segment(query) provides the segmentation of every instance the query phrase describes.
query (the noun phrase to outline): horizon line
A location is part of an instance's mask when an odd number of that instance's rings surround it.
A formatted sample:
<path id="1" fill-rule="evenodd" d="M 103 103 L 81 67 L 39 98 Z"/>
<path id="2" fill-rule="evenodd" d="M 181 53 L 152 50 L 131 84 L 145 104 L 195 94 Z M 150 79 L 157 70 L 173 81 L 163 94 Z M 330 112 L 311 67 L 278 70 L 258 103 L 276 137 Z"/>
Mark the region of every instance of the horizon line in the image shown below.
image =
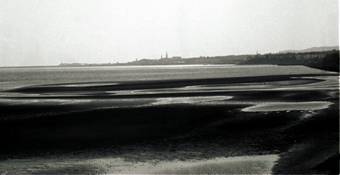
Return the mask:
<path id="1" fill-rule="evenodd" d="M 176 55 L 176 56 L 169 57 L 170 59 L 174 57 L 181 57 L 182 59 L 186 59 L 204 57 L 211 57 L 230 56 L 235 56 L 250 55 L 254 55 L 277 54 L 283 54 L 292 53 L 309 49 L 318 48 L 336 47 L 339 52 L 339 45 L 335 45 L 333 46 L 316 46 L 310 47 L 303 49 L 287 49 L 279 51 L 273 52 L 258 53 L 258 52 L 250 54 L 233 54 L 223 55 L 201 56 L 203 55 L 198 56 L 184 57 Z M 21 65 L 15 66 L 0 66 L 0 68 L 23 68 L 25 67 L 30 68 L 49 67 L 62 67 L 61 64 L 82 64 L 79 66 L 84 66 L 89 65 L 87 66 L 96 65 L 107 64 L 114 65 L 123 64 L 127 64 L 131 62 L 135 62 L 132 60 L 131 61 L 123 62 L 112 62 L 92 63 L 87 63 L 75 62 L 67 63 L 61 62 L 57 64 L 51 65 L 25 65 L 19 66 Z M 158 60 L 162 58 L 137 58 L 137 60 L 147 59 L 148 60 Z M 320 52 L 333 51 L 331 50 L 327 50 L 323 51 L 310 51 L 313 52 Z M 104 66 L 106 65 L 101 65 Z"/>

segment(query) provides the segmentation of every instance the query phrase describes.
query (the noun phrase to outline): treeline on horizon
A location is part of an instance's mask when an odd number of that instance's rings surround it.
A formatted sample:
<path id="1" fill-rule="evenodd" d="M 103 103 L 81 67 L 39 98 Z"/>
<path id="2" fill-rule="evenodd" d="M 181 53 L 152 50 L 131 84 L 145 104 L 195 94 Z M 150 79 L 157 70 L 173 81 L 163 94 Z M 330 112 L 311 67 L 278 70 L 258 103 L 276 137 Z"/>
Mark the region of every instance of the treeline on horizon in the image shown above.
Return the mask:
<path id="1" fill-rule="evenodd" d="M 245 61 L 240 64 L 264 64 L 287 65 L 304 65 L 309 67 L 321 69 L 330 71 L 339 72 L 339 51 L 337 50 L 333 50 L 331 51 L 318 52 L 300 53 L 287 53 L 271 54 L 257 55 L 249 56 L 246 61 Z"/>
<path id="2" fill-rule="evenodd" d="M 185 58 L 177 57 L 157 59 L 142 59 L 126 63 L 119 63 L 97 64 L 82 64 L 78 63 L 64 64 L 60 64 L 60 66 L 108 66 L 141 65 L 176 65 L 181 64 L 185 65 L 190 64 L 226 64 L 249 65 L 261 65 L 265 64 L 278 65 L 302 65 L 325 70 L 339 72 L 339 50 L 332 50 L 328 51 L 313 52 L 295 53 L 270 53 L 266 54 L 246 55 L 237 55 L 221 56 L 205 57 L 203 56 L 199 57 Z"/>

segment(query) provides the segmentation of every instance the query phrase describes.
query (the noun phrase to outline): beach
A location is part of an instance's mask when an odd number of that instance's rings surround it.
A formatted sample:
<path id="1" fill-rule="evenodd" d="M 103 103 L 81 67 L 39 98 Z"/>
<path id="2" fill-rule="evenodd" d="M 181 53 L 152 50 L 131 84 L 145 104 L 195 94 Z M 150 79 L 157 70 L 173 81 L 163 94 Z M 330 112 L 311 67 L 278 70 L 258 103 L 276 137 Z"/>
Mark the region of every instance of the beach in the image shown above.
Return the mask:
<path id="1" fill-rule="evenodd" d="M 167 174 L 218 173 L 255 173 L 259 174 L 276 173 L 333 173 L 339 171 L 338 157 L 339 111 L 339 74 L 301 66 L 255 65 L 251 66 L 221 65 L 197 65 L 193 66 L 156 66 L 122 67 L 56 68 L 48 69 L 40 68 L 15 70 L 8 68 L 0 70 L 1 75 L 7 75 L 1 78 L 0 109 L 0 133 L 2 141 L 0 156 L 0 173 L 56 174 L 68 172 L 96 174 L 109 173 L 163 173 Z M 37 166 L 43 161 L 44 166 Z"/>

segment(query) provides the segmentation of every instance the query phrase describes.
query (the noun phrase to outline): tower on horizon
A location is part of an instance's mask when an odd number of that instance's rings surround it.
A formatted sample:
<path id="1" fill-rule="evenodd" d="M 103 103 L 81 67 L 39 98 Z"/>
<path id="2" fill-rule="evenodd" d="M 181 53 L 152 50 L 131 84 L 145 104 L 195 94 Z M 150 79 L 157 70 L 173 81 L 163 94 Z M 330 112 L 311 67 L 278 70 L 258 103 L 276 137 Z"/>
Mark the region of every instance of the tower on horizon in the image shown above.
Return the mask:
<path id="1" fill-rule="evenodd" d="M 165 56 L 164 58 L 163 55 L 162 53 L 161 55 L 161 59 L 168 59 L 169 57 L 168 58 L 168 53 L 166 51 Z"/>

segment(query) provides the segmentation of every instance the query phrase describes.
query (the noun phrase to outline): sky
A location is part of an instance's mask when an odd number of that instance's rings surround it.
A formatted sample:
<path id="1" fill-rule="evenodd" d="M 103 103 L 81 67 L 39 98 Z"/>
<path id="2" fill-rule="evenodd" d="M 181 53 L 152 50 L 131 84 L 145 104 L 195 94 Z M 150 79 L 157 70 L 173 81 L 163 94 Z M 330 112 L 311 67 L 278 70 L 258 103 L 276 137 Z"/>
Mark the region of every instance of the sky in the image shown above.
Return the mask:
<path id="1" fill-rule="evenodd" d="M 333 46 L 338 45 L 338 0 L 0 0 L 0 66 L 56 65 L 60 63 L 95 63 L 126 62 L 143 58 L 156 59 L 166 52 L 171 56 L 191 57 L 196 56 L 211 56 L 237 54 L 247 54 L 275 52 L 290 49 L 302 49 L 317 46 Z"/>

